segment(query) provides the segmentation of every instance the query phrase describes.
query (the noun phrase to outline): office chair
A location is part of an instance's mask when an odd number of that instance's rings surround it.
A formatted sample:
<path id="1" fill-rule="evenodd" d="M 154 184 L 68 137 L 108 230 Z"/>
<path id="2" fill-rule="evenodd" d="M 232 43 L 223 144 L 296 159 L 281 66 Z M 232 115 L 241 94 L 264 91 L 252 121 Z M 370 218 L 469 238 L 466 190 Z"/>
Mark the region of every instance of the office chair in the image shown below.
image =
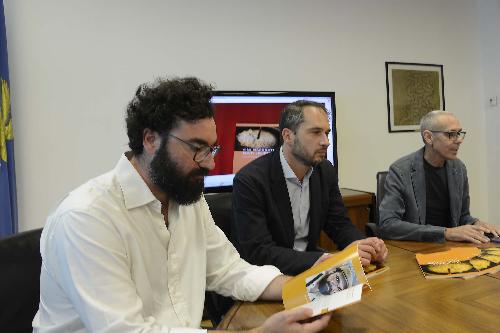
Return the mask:
<path id="1" fill-rule="evenodd" d="M 225 193 L 221 193 L 205 194 L 205 198 L 210 209 L 213 218 L 216 225 L 223 231 L 227 238 L 231 240 L 231 230 L 232 208 L 232 192 L 227 192 Z M 205 296 L 205 308 L 208 313 L 208 317 L 215 327 L 218 325 L 226 313 L 234 303 L 234 300 L 229 297 L 222 296 L 212 291 L 206 291 Z"/>
<path id="2" fill-rule="evenodd" d="M 32 332 L 32 321 L 38 309 L 40 292 L 40 284 L 41 258 L 39 248 L 40 239 L 42 228 L 20 233 L 4 238 L 0 240 L 0 330 L 3 332 Z"/>
<path id="3" fill-rule="evenodd" d="M 385 182 L 388 172 L 386 171 L 381 171 L 376 174 L 376 183 L 377 181 L 376 196 L 375 208 L 374 221 L 367 224 L 365 230 L 367 237 L 378 237 L 378 226 L 380 217 L 379 214 L 379 207 L 385 194 Z"/>

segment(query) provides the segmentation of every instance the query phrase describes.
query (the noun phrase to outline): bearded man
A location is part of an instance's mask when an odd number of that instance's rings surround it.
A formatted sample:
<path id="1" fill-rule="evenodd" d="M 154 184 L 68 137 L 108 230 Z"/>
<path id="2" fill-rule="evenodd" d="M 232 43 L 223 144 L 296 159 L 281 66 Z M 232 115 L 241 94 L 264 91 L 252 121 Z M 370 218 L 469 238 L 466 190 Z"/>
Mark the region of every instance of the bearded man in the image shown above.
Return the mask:
<path id="1" fill-rule="evenodd" d="M 214 167 L 214 155 L 218 152 L 216 127 L 210 102 L 212 88 L 194 78 L 160 80 L 152 85 L 141 85 L 128 106 L 126 123 L 130 152 L 123 154 L 113 170 L 82 185 L 67 196 L 48 219 L 41 236 L 41 253 L 43 262 L 41 272 L 39 309 L 33 321 L 34 332 L 200 332 L 205 290 L 213 290 L 223 295 L 250 301 L 257 299 L 280 300 L 283 283 L 288 279 L 272 266 L 256 267 L 242 260 L 234 248 L 214 222 L 202 193 L 204 176 Z M 297 309 L 276 313 L 254 332 L 317 332 L 326 326 L 331 315 L 326 315 L 316 320 L 303 322 L 312 315 L 312 310 Z"/>
<path id="2" fill-rule="evenodd" d="M 277 267 L 285 274 L 296 275 L 328 257 L 317 245 L 322 229 L 341 250 L 356 241 L 362 263 L 366 265 L 373 261 L 383 261 L 387 255 L 387 249 L 383 241 L 375 237 L 365 238 L 350 221 L 340 193 L 336 168 L 325 158 L 329 144 L 328 135 L 331 130 L 326 109 L 323 104 L 304 100 L 300 100 L 286 106 L 281 115 L 279 124 L 283 143 L 280 148 L 249 163 L 236 174 L 233 183 L 233 233 L 234 241 L 240 253 L 248 262 L 259 265 L 271 264 Z"/>

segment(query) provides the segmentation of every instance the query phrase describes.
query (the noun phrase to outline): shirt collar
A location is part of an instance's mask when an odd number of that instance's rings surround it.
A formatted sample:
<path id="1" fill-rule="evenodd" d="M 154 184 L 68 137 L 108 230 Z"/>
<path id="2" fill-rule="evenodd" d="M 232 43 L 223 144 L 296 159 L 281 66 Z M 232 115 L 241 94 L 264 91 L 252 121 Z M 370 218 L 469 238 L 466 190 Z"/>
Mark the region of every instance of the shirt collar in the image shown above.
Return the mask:
<path id="1" fill-rule="evenodd" d="M 280 149 L 280 160 L 285 179 L 291 179 L 298 180 L 298 178 L 287 162 L 283 152 L 283 146 L 281 146 Z M 303 180 L 307 180 L 310 176 L 312 172 L 313 168 L 312 166 L 305 175 Z"/>
<path id="2" fill-rule="evenodd" d="M 155 201 L 159 203 L 159 202 L 153 194 L 140 175 L 131 163 L 125 154 L 123 154 L 115 167 L 114 172 L 123 194 L 124 201 L 126 209 L 131 209 L 148 204 Z"/>

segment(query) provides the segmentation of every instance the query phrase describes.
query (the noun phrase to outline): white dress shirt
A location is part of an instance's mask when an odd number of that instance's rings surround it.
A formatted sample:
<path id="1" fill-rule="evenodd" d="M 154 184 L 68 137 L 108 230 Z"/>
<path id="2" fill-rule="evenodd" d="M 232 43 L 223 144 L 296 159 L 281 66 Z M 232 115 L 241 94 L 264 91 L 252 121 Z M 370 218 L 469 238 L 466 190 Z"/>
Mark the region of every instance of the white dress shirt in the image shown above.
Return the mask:
<path id="1" fill-rule="evenodd" d="M 113 170 L 84 184 L 69 194 L 48 219 L 41 238 L 41 254 L 43 259 L 40 282 L 40 302 L 39 309 L 33 321 L 34 332 L 198 332 L 203 310 L 205 289 L 213 290 L 221 294 L 243 300 L 252 301 L 257 299 L 271 281 L 281 273 L 273 266 L 256 267 L 244 261 L 214 222 L 204 198 L 192 205 L 182 206 L 170 201 L 168 212 L 168 229 L 161 213 L 161 205 L 124 154 Z"/>
<path id="2" fill-rule="evenodd" d="M 280 159 L 285 179 L 291 205 L 294 224 L 295 237 L 294 242 L 294 250 L 301 251 L 305 251 L 308 245 L 309 223 L 310 220 L 309 215 L 310 203 L 309 180 L 313 170 L 312 166 L 310 170 L 305 174 L 302 183 L 297 177 L 287 162 L 283 152 L 283 145 L 280 149 Z"/>

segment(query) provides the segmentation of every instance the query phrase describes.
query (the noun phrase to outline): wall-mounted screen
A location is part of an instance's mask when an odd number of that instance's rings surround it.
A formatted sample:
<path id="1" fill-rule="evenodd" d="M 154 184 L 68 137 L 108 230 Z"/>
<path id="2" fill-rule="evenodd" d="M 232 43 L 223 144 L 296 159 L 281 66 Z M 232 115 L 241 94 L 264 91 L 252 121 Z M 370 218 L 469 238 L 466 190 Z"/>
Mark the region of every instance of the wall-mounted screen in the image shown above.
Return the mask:
<path id="1" fill-rule="evenodd" d="M 333 165 L 337 165 L 335 96 L 333 92 L 300 92 L 242 91 L 215 91 L 211 101 L 214 109 L 217 128 L 218 142 L 222 148 L 215 160 L 215 167 L 205 179 L 205 192 L 230 191 L 235 173 L 245 165 L 255 159 L 280 147 L 280 133 L 278 129 L 280 114 L 286 105 L 297 100 L 309 100 L 324 104 L 331 124 L 331 131 L 329 135 L 330 146 L 327 151 L 327 159 L 331 161 Z"/>

